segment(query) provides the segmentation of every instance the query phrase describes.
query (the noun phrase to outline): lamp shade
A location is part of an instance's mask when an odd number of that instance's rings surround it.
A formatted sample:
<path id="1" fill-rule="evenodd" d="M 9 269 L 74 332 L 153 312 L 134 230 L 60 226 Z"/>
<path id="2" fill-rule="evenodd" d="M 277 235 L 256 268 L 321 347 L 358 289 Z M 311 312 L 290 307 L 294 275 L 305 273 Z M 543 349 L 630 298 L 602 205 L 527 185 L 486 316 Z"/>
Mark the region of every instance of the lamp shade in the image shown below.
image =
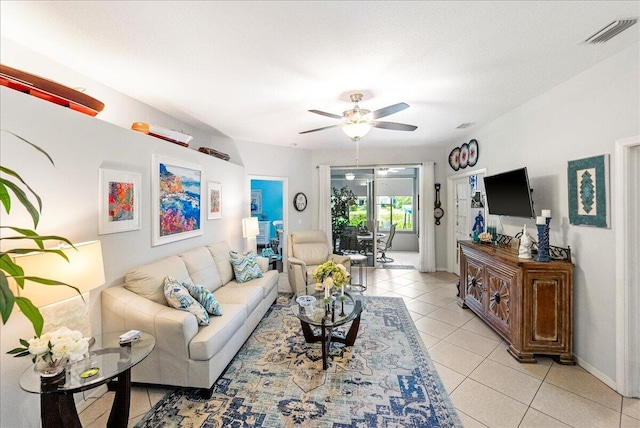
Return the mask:
<path id="1" fill-rule="evenodd" d="M 242 225 L 243 237 L 246 238 L 256 237 L 259 233 L 259 225 L 257 217 L 251 217 L 247 218 L 242 218 Z"/>
<path id="2" fill-rule="evenodd" d="M 74 244 L 75 248 L 67 246 L 54 249 L 64 252 L 69 261 L 55 253 L 35 252 L 22 255 L 13 256 L 13 261 L 23 269 L 25 276 L 37 277 L 59 281 L 77 287 L 82 294 L 105 283 L 101 244 L 99 240 Z M 29 298 L 36 307 L 44 306 L 70 298 L 78 295 L 77 291 L 72 288 L 64 286 L 50 286 L 26 280 L 23 288 L 19 288 L 14 282 L 15 292 L 18 296 Z"/>
<path id="3" fill-rule="evenodd" d="M 370 124 L 366 122 L 351 122 L 353 123 L 348 123 L 343 126 L 342 129 L 345 134 L 352 139 L 357 140 L 367 135 L 371 128 Z"/>

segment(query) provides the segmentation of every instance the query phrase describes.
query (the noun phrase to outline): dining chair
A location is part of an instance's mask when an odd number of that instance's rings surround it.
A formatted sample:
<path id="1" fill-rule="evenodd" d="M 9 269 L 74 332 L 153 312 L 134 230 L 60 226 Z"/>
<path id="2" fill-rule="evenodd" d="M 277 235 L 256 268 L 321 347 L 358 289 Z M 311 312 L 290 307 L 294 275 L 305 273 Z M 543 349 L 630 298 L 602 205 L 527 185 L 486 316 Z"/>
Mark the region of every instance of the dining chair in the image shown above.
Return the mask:
<path id="1" fill-rule="evenodd" d="M 394 259 L 390 257 L 387 257 L 386 252 L 392 248 L 392 242 L 395 235 L 396 225 L 392 224 L 390 227 L 389 234 L 385 239 L 381 239 L 377 247 L 378 254 L 377 261 L 383 263 L 390 263 L 394 262 Z"/>

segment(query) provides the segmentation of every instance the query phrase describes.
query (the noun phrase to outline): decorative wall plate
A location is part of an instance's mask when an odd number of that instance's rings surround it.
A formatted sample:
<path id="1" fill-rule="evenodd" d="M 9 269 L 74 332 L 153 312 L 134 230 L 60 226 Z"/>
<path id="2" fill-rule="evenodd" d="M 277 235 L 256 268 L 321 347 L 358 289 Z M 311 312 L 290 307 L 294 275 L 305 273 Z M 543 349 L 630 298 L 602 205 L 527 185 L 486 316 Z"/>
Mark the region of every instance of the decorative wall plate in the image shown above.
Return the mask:
<path id="1" fill-rule="evenodd" d="M 468 166 L 471 167 L 475 166 L 478 160 L 479 154 L 479 148 L 477 140 L 473 139 L 468 143 Z"/>
<path id="2" fill-rule="evenodd" d="M 449 156 L 449 164 L 454 171 L 458 171 L 460 168 L 460 148 L 456 147 L 451 152 Z"/>
<path id="3" fill-rule="evenodd" d="M 460 148 L 460 159 L 459 164 L 460 162 L 460 168 L 466 168 L 468 164 L 469 156 L 469 152 L 468 145 L 467 143 L 463 143 Z"/>

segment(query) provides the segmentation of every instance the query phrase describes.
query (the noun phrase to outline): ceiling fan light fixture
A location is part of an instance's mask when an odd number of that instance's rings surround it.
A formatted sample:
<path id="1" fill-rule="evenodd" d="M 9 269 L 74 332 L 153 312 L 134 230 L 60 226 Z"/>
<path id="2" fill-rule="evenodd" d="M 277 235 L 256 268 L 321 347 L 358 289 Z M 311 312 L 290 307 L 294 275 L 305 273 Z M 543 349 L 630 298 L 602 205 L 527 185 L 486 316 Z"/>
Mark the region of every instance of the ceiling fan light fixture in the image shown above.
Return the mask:
<path id="1" fill-rule="evenodd" d="M 353 140 L 358 140 L 367 135 L 371 128 L 371 124 L 364 122 L 356 122 L 350 123 L 345 124 L 342 128 L 343 131 L 347 136 Z"/>
<path id="2" fill-rule="evenodd" d="M 352 181 L 353 179 L 354 181 L 355 176 L 356 175 L 351 172 L 347 173 L 345 175 L 346 180 Z"/>

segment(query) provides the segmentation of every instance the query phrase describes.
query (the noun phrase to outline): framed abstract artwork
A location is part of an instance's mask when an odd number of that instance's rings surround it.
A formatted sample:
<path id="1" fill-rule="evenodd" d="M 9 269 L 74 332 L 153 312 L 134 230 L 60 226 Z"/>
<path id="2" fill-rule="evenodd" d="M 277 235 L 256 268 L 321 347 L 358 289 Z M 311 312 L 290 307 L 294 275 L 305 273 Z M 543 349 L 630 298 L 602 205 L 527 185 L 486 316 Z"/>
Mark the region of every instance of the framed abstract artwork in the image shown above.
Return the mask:
<path id="1" fill-rule="evenodd" d="M 218 219 L 222 218 L 221 209 L 221 183 L 215 182 L 208 182 L 208 202 L 207 219 Z"/>
<path id="2" fill-rule="evenodd" d="M 141 225 L 140 220 L 140 198 L 141 174 L 110 169 L 99 168 L 99 213 L 98 234 L 107 234 L 135 230 L 140 229 Z"/>
<path id="3" fill-rule="evenodd" d="M 262 190 L 258 189 L 253 189 L 255 190 L 251 190 L 251 214 L 253 215 L 258 214 L 262 214 Z"/>
<path id="4" fill-rule="evenodd" d="M 202 229 L 204 212 L 201 208 L 202 169 L 200 165 L 178 160 L 172 159 L 157 155 L 152 155 L 152 246 L 162 245 L 167 243 L 202 235 Z"/>
<path id="5" fill-rule="evenodd" d="M 609 228 L 609 154 L 597 156 L 568 162 L 568 182 L 569 216 L 570 224 Z"/>

